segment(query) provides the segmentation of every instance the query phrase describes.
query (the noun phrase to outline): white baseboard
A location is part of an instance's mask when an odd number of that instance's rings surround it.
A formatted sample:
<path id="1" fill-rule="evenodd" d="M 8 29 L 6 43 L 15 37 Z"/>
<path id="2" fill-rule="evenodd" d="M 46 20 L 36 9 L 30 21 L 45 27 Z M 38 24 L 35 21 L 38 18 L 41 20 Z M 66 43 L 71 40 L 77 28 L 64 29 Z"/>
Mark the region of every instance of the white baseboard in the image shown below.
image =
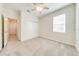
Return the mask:
<path id="1" fill-rule="evenodd" d="M 77 52 L 79 52 L 79 46 L 76 45 L 75 47 L 76 47 Z"/>
<path id="2" fill-rule="evenodd" d="M 24 40 L 19 40 L 23 42 L 24 41 L 34 39 L 40 37 L 38 36 L 36 37 L 31 38 Z"/>
<path id="3" fill-rule="evenodd" d="M 39 37 L 47 39 L 54 41 L 65 44 L 73 46 L 75 46 L 75 45 L 67 43 L 68 42 L 62 42 L 58 40 L 54 40 L 47 37 L 41 36 L 39 36 Z"/>

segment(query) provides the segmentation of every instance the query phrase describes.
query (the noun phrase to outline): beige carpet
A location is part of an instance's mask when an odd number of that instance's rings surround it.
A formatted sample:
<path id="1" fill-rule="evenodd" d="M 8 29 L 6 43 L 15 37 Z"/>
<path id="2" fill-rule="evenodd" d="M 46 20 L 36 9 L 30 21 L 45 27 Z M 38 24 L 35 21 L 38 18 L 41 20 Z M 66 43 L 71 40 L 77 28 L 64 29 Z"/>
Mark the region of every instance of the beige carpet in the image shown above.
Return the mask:
<path id="1" fill-rule="evenodd" d="M 1 56 L 75 56 L 79 55 L 76 50 L 75 47 L 68 45 L 67 45 L 53 41 L 46 39 L 42 38 L 38 38 L 32 39 L 22 42 L 19 41 L 15 38 L 17 37 L 11 37 L 13 38 L 9 38 L 11 39 L 9 40 L 7 45 L 0 53 Z"/>

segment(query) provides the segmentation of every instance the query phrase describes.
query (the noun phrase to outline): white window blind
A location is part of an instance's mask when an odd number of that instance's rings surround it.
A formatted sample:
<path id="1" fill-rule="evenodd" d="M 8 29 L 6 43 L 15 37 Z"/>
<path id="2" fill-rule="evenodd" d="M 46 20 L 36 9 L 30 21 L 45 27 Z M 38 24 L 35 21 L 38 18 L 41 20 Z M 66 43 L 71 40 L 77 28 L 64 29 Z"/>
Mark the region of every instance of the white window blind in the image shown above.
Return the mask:
<path id="1" fill-rule="evenodd" d="M 53 32 L 65 32 L 66 30 L 65 31 L 66 26 L 65 25 L 66 15 L 64 14 L 63 14 L 53 17 Z"/>

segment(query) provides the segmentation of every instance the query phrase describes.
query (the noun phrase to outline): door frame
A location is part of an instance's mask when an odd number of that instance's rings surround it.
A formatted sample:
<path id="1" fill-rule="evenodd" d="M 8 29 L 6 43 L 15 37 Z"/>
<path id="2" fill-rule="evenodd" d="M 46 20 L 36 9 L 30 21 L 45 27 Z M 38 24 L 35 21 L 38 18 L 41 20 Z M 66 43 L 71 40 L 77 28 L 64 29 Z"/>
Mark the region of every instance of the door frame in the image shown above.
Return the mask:
<path id="1" fill-rule="evenodd" d="M 1 15 L 2 21 L 2 48 L 4 48 L 4 17 L 5 16 Z"/>

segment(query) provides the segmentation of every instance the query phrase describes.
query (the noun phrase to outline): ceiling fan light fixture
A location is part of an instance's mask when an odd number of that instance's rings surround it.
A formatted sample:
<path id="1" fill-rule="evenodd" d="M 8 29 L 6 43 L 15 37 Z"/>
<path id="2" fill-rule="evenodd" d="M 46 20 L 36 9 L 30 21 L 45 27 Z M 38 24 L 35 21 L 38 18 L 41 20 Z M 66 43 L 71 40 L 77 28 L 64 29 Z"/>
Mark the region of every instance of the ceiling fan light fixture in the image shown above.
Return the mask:
<path id="1" fill-rule="evenodd" d="M 47 4 L 41 3 L 33 3 L 32 5 L 33 7 L 32 11 L 38 12 L 41 13 L 45 10 L 46 10 L 50 9 L 45 5 Z"/>
<path id="2" fill-rule="evenodd" d="M 40 6 L 36 7 L 36 11 L 37 11 L 41 12 L 43 9 L 43 7 L 38 7 Z"/>

